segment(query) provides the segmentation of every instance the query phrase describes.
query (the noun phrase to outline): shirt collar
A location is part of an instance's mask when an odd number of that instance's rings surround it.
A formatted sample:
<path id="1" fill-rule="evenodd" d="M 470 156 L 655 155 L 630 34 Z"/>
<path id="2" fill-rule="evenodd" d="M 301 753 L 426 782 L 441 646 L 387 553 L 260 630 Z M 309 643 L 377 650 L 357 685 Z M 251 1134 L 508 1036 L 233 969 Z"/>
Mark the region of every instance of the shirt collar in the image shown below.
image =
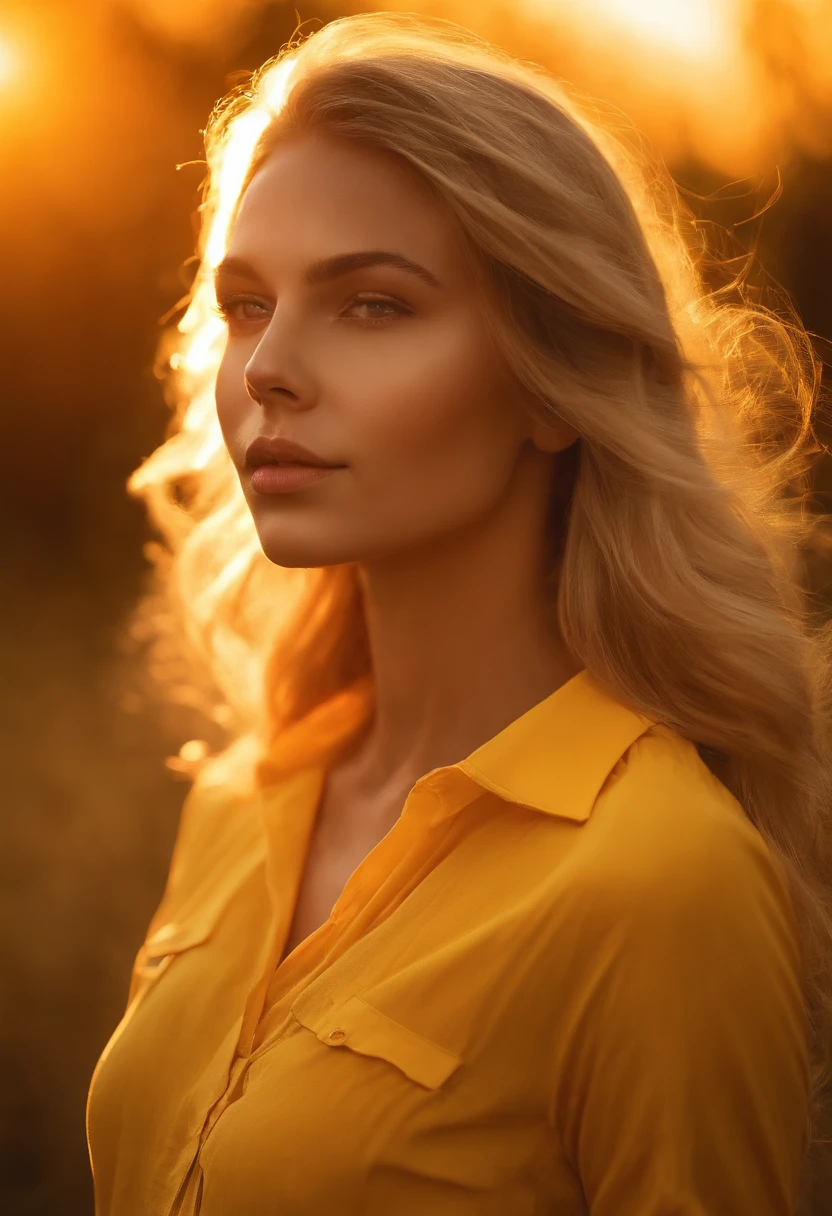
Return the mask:
<path id="1" fill-rule="evenodd" d="M 607 690 L 584 668 L 458 763 L 436 770 L 421 779 L 423 783 L 451 788 L 460 782 L 467 785 L 470 781 L 508 801 L 579 822 L 585 822 L 610 771 L 634 741 L 654 724 L 655 719 L 629 706 Z M 325 765 L 345 741 L 366 722 L 373 703 L 372 678 L 365 675 L 286 730 L 259 765 L 259 784 L 269 786 L 304 768 Z"/>
<path id="2" fill-rule="evenodd" d="M 580 822 L 586 820 L 610 771 L 635 740 L 655 723 L 653 718 L 628 706 L 601 686 L 585 667 L 455 766 L 484 788 L 510 801 Z"/>

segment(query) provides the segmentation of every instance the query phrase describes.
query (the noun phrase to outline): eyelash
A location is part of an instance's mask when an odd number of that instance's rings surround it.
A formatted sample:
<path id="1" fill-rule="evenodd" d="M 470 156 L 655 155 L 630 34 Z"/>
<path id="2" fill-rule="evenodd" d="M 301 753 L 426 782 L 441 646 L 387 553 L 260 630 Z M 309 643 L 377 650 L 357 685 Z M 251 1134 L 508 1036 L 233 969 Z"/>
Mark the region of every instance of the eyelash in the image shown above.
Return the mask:
<path id="1" fill-rule="evenodd" d="M 250 304 L 261 307 L 260 301 L 248 295 L 229 295 L 218 300 L 212 310 L 227 323 L 253 321 L 258 318 L 236 318 L 231 311 L 240 304 Z M 393 297 L 372 295 L 368 293 L 358 293 L 350 302 L 349 306 L 378 304 L 390 307 L 399 315 L 407 315 L 412 311 L 402 302 Z M 360 321 L 354 318 L 347 318 L 359 324 L 370 327 L 389 324 L 393 317 L 386 316 L 371 320 L 367 319 Z"/>

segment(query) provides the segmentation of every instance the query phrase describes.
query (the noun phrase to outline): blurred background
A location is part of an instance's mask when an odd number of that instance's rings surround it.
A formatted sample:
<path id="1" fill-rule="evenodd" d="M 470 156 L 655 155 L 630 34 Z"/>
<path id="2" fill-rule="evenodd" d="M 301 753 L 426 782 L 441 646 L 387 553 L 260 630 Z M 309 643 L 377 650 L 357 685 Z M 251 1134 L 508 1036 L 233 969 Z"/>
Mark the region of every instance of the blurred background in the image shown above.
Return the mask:
<path id="1" fill-rule="evenodd" d="M 93 1066 L 123 1011 L 131 962 L 162 892 L 186 782 L 174 759 L 184 743 L 209 731 L 194 708 L 166 701 L 148 674 L 144 641 L 128 631 L 129 616 L 146 582 L 149 533 L 140 507 L 125 494 L 125 478 L 162 440 L 169 413 L 153 364 L 161 334 L 191 282 L 204 128 L 214 101 L 285 43 L 301 21 L 305 30 L 374 5 L 232 0 L 0 0 L 0 315 L 2 595 L 0 599 L 1 738 L 4 744 L 0 854 L 0 962 L 3 968 L 0 1038 L 0 1210 L 8 1216 L 93 1216 L 84 1126 L 85 1099 Z M 749 281 L 787 293 L 811 333 L 820 359 L 830 362 L 832 326 L 832 0 L 410 0 L 399 7 L 456 20 L 620 108 L 666 161 L 715 252 L 714 285 L 724 282 L 753 253 Z M 816 467 L 817 501 L 828 510 L 832 476 L 825 456 Z M 826 597 L 831 572 L 818 563 L 809 570 L 817 592 Z M 817 1213 L 832 1211 L 832 1181 Z M 829 444 L 829 419 L 820 417 L 817 432 Z"/>

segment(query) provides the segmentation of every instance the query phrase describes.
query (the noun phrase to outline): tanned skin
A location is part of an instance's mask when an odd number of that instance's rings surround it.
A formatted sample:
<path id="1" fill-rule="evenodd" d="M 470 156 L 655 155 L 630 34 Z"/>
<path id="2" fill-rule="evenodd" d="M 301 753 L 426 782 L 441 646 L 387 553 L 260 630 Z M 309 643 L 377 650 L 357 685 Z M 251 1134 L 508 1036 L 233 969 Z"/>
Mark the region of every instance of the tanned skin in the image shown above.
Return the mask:
<path id="1" fill-rule="evenodd" d="M 269 155 L 242 199 L 217 278 L 217 298 L 228 324 L 228 339 L 217 383 L 218 418 L 266 557 L 283 566 L 304 568 L 356 562 L 363 592 L 376 690 L 376 714 L 356 749 L 327 775 L 286 953 L 325 920 L 351 872 L 394 824 L 412 784 L 432 769 L 457 762 L 580 671 L 553 625 L 542 582 L 546 553 L 545 522 L 558 453 L 578 439 L 566 424 L 546 426 L 529 414 L 527 398 L 503 363 L 487 325 L 484 301 L 454 222 L 418 173 L 396 155 L 316 133 L 297 136 Z M 259 434 L 293 439 L 342 469 L 291 494 L 262 494 L 251 488 L 245 450 Z M 399 261 L 350 266 L 330 260 L 371 251 L 397 255 Z"/>

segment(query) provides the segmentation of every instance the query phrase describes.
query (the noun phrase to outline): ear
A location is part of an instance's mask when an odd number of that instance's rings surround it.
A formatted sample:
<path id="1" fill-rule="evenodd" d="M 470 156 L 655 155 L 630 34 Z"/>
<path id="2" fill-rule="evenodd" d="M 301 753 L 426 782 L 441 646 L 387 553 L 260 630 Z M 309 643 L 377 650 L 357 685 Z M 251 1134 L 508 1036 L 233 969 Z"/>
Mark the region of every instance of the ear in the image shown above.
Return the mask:
<path id="1" fill-rule="evenodd" d="M 531 419 L 529 426 L 528 434 L 534 444 L 539 450 L 549 453 L 561 452 L 571 446 L 580 436 L 579 432 L 565 422 L 544 423 L 536 419 Z"/>

